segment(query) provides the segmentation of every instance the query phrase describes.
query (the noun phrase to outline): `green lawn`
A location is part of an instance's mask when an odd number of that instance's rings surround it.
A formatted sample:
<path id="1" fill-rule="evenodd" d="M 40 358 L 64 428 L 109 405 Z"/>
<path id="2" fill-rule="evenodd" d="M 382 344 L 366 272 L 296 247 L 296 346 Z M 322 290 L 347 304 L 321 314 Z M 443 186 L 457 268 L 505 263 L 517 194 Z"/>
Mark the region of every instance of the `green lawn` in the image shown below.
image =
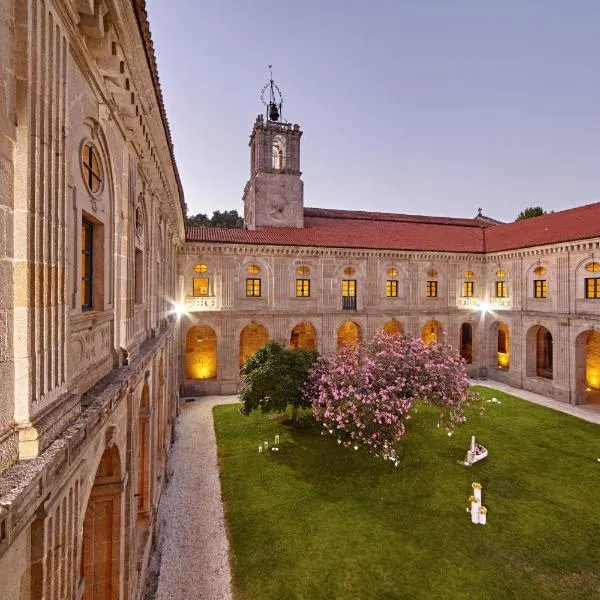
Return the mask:
<path id="1" fill-rule="evenodd" d="M 435 426 L 436 419 L 431 409 L 420 407 L 397 448 L 401 461 L 398 467 L 372 458 L 366 451 L 342 449 L 332 438 L 321 436 L 316 425 L 293 431 L 276 418 L 255 414 L 245 418 L 234 404 L 214 408 L 222 489 L 231 547 L 235 600 L 327 600 L 444 599 L 600 599 L 600 462 L 600 427 L 485 388 L 478 388 L 484 399 L 496 396 L 503 404 L 483 403 L 485 414 L 474 408 L 467 412 L 469 422 L 459 427 L 451 438 Z M 473 525 L 465 511 L 473 480 L 483 485 L 483 504 L 489 508 L 487 526 Z M 463 459 L 472 434 L 489 449 L 489 457 L 469 469 L 456 463 Z M 257 452 L 260 441 L 272 441 L 275 433 L 281 433 L 280 452 L 265 455 Z"/>

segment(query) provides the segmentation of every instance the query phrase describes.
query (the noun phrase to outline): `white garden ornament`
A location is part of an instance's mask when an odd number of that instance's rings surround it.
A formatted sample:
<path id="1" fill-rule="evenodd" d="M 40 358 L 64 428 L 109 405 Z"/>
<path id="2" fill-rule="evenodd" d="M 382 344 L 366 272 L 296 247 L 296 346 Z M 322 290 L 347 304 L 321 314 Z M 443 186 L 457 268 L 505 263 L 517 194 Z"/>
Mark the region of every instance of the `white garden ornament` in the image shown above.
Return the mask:
<path id="1" fill-rule="evenodd" d="M 487 508 L 482 505 L 482 488 L 481 484 L 477 482 L 473 482 L 472 485 L 473 494 L 469 498 L 470 506 L 466 509 L 471 515 L 471 520 L 473 524 L 478 524 L 485 525 L 487 521 Z"/>

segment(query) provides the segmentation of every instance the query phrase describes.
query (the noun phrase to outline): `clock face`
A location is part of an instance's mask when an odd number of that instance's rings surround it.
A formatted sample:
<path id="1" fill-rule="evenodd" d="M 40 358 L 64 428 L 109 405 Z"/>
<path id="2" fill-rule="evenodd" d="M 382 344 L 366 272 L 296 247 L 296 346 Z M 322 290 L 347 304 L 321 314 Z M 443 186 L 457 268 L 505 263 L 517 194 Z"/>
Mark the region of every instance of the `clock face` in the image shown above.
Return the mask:
<path id="1" fill-rule="evenodd" d="M 278 194 L 274 194 L 269 201 L 269 207 L 268 211 L 271 218 L 275 220 L 282 220 L 286 218 L 288 214 L 288 210 L 289 206 L 282 197 Z"/>

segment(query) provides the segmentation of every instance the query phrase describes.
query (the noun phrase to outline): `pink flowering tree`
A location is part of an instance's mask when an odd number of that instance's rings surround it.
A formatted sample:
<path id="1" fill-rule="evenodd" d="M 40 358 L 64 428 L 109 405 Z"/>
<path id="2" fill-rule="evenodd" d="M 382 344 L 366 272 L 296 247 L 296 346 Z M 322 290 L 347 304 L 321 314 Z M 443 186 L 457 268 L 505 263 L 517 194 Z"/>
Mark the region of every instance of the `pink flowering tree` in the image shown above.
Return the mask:
<path id="1" fill-rule="evenodd" d="M 454 349 L 444 342 L 426 345 L 419 339 L 408 336 L 380 332 L 369 342 L 354 349 L 346 345 L 333 354 L 320 357 L 313 366 L 303 388 L 304 397 L 312 400 L 314 418 L 323 425 L 323 434 L 330 434 L 347 447 L 367 446 L 378 456 L 385 455 L 405 433 L 404 421 L 410 417 L 409 413 L 414 401 L 421 399 L 437 407 L 439 411 L 439 422 L 451 430 L 454 424 L 464 420 L 463 406 L 469 398 L 468 384 L 464 361 Z"/>

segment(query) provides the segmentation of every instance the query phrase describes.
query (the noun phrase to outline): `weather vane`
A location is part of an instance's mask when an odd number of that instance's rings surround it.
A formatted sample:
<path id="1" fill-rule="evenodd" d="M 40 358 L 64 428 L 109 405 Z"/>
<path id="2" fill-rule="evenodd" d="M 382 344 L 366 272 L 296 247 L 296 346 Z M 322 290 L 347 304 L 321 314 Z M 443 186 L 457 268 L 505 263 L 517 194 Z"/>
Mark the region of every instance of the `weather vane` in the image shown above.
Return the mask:
<path id="1" fill-rule="evenodd" d="M 267 108 L 267 120 L 270 121 L 276 122 L 282 117 L 282 95 L 280 90 L 276 83 L 274 82 L 272 74 L 272 65 L 268 65 L 270 73 L 270 80 L 263 87 L 261 91 L 260 98 L 263 103 Z M 268 98 L 266 98 L 266 93 L 268 89 Z"/>

